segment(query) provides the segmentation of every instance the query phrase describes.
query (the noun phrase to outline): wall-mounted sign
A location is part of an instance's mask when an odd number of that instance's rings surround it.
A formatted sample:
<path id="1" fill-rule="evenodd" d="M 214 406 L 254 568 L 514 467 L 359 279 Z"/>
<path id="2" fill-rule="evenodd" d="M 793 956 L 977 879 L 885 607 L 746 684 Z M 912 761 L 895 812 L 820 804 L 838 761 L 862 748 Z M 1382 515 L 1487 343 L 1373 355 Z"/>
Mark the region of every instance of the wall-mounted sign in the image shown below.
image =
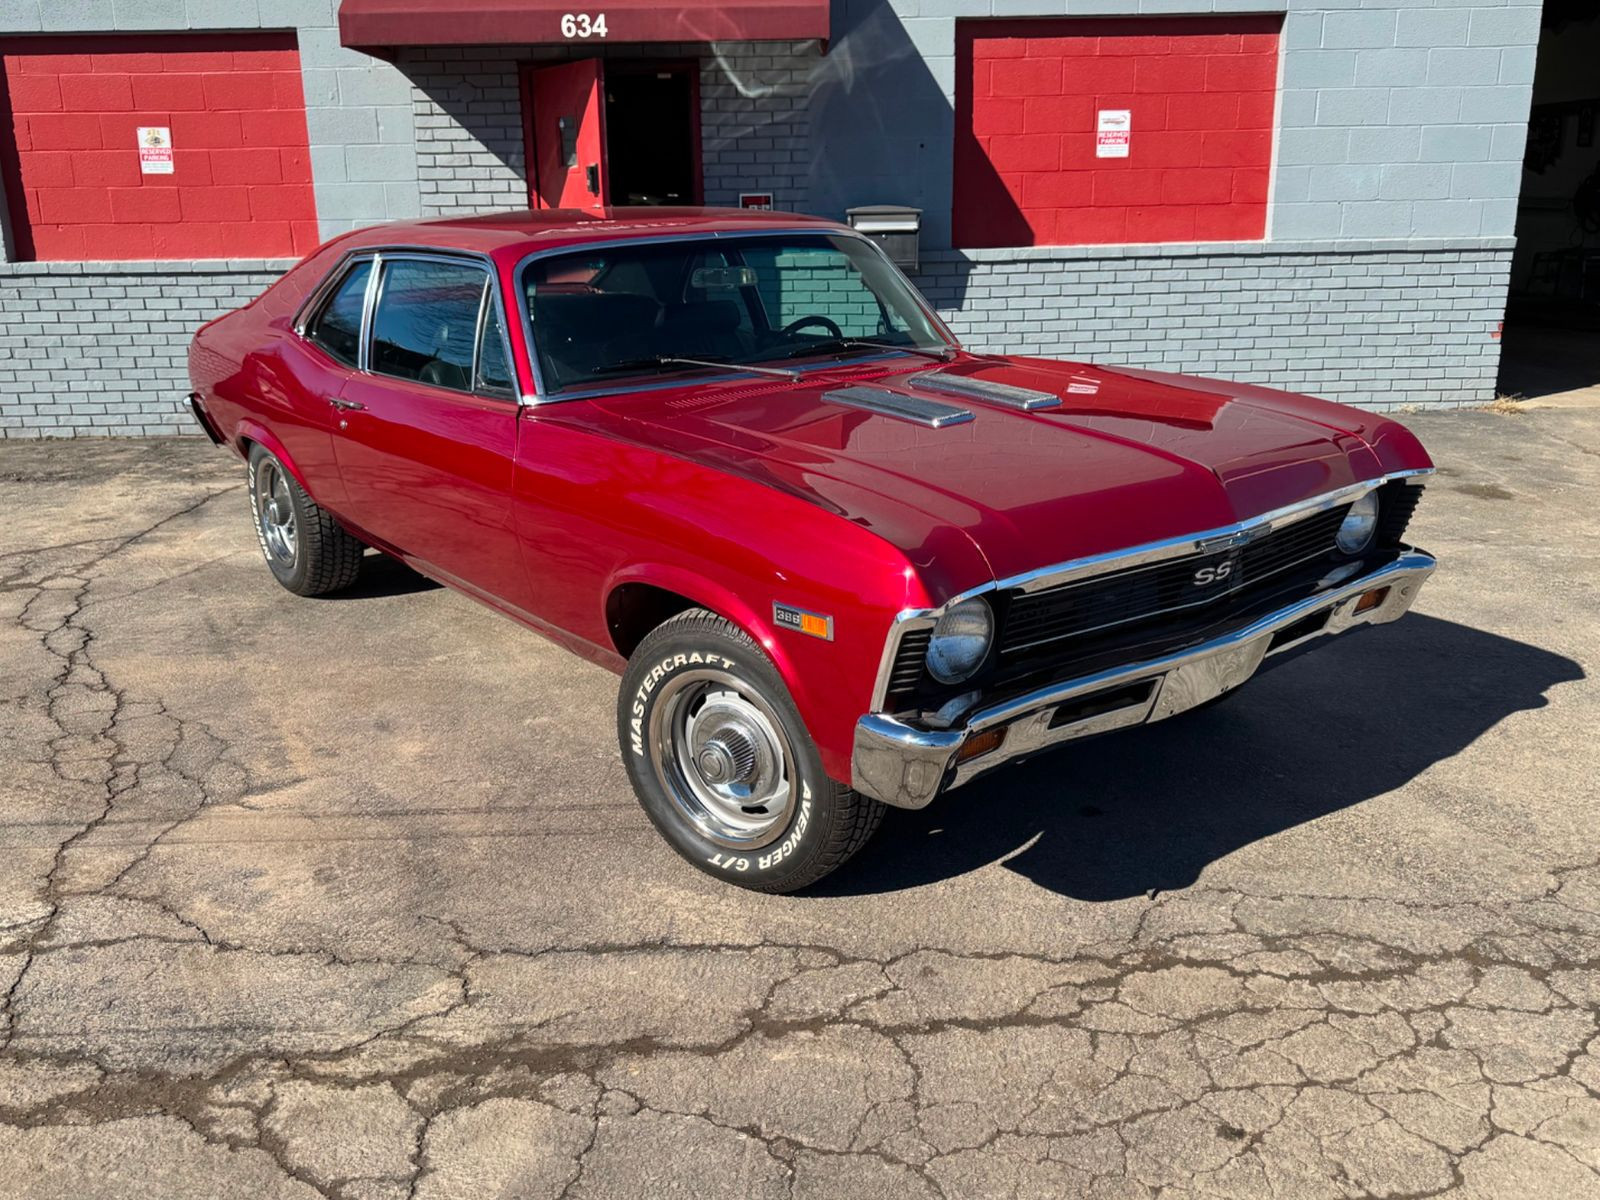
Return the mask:
<path id="1" fill-rule="evenodd" d="M 174 173 L 172 141 L 169 127 L 138 127 L 135 132 L 140 161 L 141 174 L 170 174 Z"/>
<path id="2" fill-rule="evenodd" d="M 1098 110 L 1097 117 L 1096 158 L 1129 158 L 1131 135 L 1131 110 Z"/>
<path id="3" fill-rule="evenodd" d="M 743 209 L 769 211 L 774 208 L 772 193 L 739 193 L 739 207 Z"/>

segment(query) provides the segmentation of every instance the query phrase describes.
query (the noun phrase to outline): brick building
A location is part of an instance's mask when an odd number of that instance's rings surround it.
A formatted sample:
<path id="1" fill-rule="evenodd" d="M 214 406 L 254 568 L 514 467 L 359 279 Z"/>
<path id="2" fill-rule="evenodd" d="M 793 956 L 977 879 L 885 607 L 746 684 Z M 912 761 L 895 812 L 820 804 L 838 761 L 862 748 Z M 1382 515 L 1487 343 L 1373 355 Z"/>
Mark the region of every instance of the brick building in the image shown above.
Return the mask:
<path id="1" fill-rule="evenodd" d="M 840 218 L 850 206 L 893 202 L 924 211 L 918 284 L 967 345 L 1240 377 L 1376 407 L 1481 403 L 1493 395 L 1541 30 L 1540 7 L 1438 0 L 864 0 L 758 0 L 665 7 L 638 1 L 580 12 L 536 0 L 8 0 L 0 9 L 0 161 L 5 237 L 0 272 L 0 436 L 181 431 L 186 342 L 198 323 L 250 297 L 319 240 L 374 221 L 557 203 L 753 202 Z"/>

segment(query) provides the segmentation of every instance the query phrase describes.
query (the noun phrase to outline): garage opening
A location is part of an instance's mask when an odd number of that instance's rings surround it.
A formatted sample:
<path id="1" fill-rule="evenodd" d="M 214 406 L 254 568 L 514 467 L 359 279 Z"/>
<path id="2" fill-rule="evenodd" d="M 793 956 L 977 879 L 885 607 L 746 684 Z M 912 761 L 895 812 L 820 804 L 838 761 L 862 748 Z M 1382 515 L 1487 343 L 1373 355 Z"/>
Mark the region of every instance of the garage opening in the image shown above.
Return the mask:
<path id="1" fill-rule="evenodd" d="M 1543 13 L 1516 225 L 1516 234 L 1498 388 L 1502 395 L 1527 399 L 1600 399 L 1600 76 L 1593 65 L 1600 60 L 1600 4 L 1593 0 L 1551 0 Z"/>

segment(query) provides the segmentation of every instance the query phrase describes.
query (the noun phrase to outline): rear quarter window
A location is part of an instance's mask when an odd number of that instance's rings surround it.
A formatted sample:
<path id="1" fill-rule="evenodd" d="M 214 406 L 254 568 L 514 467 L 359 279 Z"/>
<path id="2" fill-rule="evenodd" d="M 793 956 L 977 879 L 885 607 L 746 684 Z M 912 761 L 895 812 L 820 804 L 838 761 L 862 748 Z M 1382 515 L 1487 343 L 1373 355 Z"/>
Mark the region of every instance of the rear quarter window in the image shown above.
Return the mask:
<path id="1" fill-rule="evenodd" d="M 344 275 L 317 313 L 307 325 L 305 333 L 307 339 L 341 362 L 353 367 L 358 365 L 364 300 L 372 268 L 371 260 L 359 260 L 348 267 Z"/>

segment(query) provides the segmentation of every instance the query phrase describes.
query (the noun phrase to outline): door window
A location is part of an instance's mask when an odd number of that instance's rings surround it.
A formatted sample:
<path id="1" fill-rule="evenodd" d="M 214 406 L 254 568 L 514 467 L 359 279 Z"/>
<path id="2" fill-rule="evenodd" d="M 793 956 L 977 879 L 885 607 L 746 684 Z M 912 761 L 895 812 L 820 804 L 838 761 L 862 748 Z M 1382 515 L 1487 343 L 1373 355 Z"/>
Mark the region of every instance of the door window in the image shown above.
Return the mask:
<path id="1" fill-rule="evenodd" d="M 306 326 L 305 337 L 336 359 L 353 367 L 358 365 L 362 320 L 366 290 L 372 267 L 371 259 L 363 259 L 352 264 L 316 317 Z"/>
<path id="2" fill-rule="evenodd" d="M 513 391 L 511 370 L 507 356 L 506 341 L 498 300 L 491 287 L 487 294 L 478 361 L 477 382 L 478 390 L 499 395 L 509 395 Z"/>
<path id="3" fill-rule="evenodd" d="M 458 391 L 471 391 L 478 320 L 488 274 L 481 267 L 457 262 L 398 259 L 385 262 L 374 314 L 370 367 L 374 372 Z"/>

